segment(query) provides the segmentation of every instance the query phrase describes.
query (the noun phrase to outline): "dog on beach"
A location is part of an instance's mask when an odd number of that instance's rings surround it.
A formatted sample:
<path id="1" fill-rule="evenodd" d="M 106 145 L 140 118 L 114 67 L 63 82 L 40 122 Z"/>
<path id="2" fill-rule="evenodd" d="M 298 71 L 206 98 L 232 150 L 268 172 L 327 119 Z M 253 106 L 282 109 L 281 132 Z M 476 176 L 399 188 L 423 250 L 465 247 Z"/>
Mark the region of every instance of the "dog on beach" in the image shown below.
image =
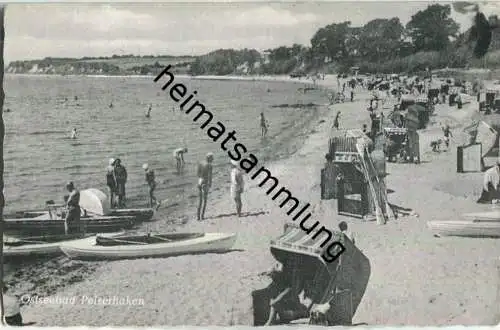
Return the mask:
<path id="1" fill-rule="evenodd" d="M 430 143 L 430 147 L 432 147 L 432 151 L 434 152 L 438 152 L 442 151 L 440 149 L 443 142 L 442 139 L 439 139 L 435 140 Z"/>

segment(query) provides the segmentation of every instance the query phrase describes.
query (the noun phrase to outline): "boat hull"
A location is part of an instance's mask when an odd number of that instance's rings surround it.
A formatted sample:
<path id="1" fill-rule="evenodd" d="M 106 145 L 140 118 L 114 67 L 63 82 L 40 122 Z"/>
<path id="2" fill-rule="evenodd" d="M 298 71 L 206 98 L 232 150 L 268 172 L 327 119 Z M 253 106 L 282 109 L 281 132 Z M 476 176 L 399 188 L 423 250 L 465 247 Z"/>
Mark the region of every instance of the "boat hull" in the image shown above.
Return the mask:
<path id="1" fill-rule="evenodd" d="M 484 221 L 486 222 L 476 221 L 429 221 L 428 224 L 429 229 L 439 236 L 449 236 L 472 237 L 500 237 L 500 222 L 492 222 Z"/>
<path id="2" fill-rule="evenodd" d="M 236 240 L 236 234 L 216 233 L 208 233 L 201 237 L 180 241 L 142 245 L 132 245 L 102 246 L 96 245 L 96 238 L 90 238 L 61 244 L 61 249 L 65 255 L 72 259 L 85 260 L 110 260 L 127 259 L 167 257 L 186 254 L 215 253 L 225 252 L 231 249 Z"/>
<path id="3" fill-rule="evenodd" d="M 77 235 L 68 236 L 63 234 L 58 241 L 37 244 L 9 245 L 9 241 L 23 241 L 23 239 L 19 239 L 12 237 L 4 236 L 4 242 L 3 253 L 5 258 L 9 260 L 19 258 L 24 258 L 46 256 L 51 256 L 62 255 L 63 253 L 60 248 L 60 245 L 65 242 L 69 242 L 82 239 L 82 237 L 74 237 Z M 108 233 L 99 234 L 106 237 L 110 237 L 123 234 L 125 232 L 121 231 L 122 232 Z M 86 235 L 85 238 L 96 237 L 97 233 L 93 235 Z M 38 237 L 32 237 L 25 239 L 29 240 L 36 240 Z M 44 239 L 44 237 L 39 237 L 40 241 Z"/>

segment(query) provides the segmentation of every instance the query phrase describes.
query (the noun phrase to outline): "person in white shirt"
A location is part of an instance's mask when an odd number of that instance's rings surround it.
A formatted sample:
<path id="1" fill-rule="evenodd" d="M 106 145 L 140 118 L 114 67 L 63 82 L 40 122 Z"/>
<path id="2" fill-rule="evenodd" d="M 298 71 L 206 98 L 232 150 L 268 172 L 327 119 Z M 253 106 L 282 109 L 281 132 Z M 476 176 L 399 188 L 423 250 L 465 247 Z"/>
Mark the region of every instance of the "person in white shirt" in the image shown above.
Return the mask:
<path id="1" fill-rule="evenodd" d="M 244 190 L 244 184 L 243 173 L 239 166 L 239 162 L 237 161 L 231 160 L 232 169 L 230 174 L 231 178 L 231 198 L 235 201 L 236 209 L 239 218 L 241 216 L 242 204 L 241 196 Z"/>
<path id="2" fill-rule="evenodd" d="M 174 152 L 173 154 L 175 159 L 176 159 L 176 164 L 177 172 L 179 173 L 183 170 L 185 163 L 183 155 L 188 152 L 188 149 L 186 148 L 177 148 Z"/>
<path id="3" fill-rule="evenodd" d="M 7 325 L 14 326 L 23 326 L 23 322 L 20 310 L 20 303 L 18 298 L 7 294 L 7 287 L 3 284 L 3 291 L 4 313 L 4 320 Z"/>
<path id="4" fill-rule="evenodd" d="M 477 202 L 480 203 L 490 203 L 494 200 L 499 200 L 500 198 L 500 157 L 497 161 L 496 165 L 487 170 L 484 175 L 483 184 L 483 191 L 480 198 Z"/>

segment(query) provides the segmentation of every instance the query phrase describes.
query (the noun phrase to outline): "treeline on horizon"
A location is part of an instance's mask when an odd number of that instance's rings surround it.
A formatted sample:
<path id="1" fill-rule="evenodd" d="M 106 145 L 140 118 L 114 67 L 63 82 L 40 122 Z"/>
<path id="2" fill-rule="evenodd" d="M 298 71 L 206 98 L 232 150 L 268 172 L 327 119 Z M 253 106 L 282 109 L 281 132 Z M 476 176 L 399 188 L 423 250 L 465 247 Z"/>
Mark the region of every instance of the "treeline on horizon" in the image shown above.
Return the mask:
<path id="1" fill-rule="evenodd" d="M 8 66 L 19 68 L 23 71 L 27 71 L 35 64 L 42 68 L 57 66 L 59 72 L 77 68 L 80 73 L 99 71 L 105 74 L 156 74 L 166 65 L 170 64 L 176 69 L 194 75 L 263 74 L 305 74 L 319 72 L 330 73 L 345 72 L 354 66 L 359 67 L 361 73 L 391 73 L 398 72 L 415 73 L 426 69 L 457 68 L 477 67 L 482 68 L 500 68 L 500 35 L 494 31 L 489 53 L 482 59 L 476 59 L 472 54 L 473 44 L 469 40 L 470 30 L 463 33 L 459 33 L 459 24 L 451 18 L 451 5 L 433 4 L 413 15 L 405 27 L 397 17 L 386 19 L 374 19 L 360 27 L 353 26 L 349 21 L 329 24 L 317 30 L 310 40 L 310 46 L 295 44 L 291 46 L 282 46 L 262 52 L 252 49 L 220 49 L 201 56 L 156 56 L 152 55 L 138 56 L 131 54 L 107 57 L 59 58 L 49 58 L 33 61 L 14 61 Z M 123 66 L 119 63 L 130 60 L 134 65 Z"/>

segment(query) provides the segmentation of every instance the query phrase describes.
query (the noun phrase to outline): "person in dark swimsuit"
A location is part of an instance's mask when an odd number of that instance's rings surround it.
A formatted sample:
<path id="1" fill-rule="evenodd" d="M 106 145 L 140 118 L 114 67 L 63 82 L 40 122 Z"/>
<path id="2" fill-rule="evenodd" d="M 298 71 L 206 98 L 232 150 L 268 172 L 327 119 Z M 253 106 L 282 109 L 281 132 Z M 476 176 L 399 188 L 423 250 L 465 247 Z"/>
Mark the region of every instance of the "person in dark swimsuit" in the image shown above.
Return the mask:
<path id="1" fill-rule="evenodd" d="M 81 220 L 80 222 L 81 211 L 79 203 L 80 201 L 80 193 L 75 187 L 73 182 L 68 182 L 66 186 L 67 189 L 70 193 L 67 200 L 66 205 L 65 230 L 67 234 L 81 233 L 83 231 L 81 227 Z"/>

